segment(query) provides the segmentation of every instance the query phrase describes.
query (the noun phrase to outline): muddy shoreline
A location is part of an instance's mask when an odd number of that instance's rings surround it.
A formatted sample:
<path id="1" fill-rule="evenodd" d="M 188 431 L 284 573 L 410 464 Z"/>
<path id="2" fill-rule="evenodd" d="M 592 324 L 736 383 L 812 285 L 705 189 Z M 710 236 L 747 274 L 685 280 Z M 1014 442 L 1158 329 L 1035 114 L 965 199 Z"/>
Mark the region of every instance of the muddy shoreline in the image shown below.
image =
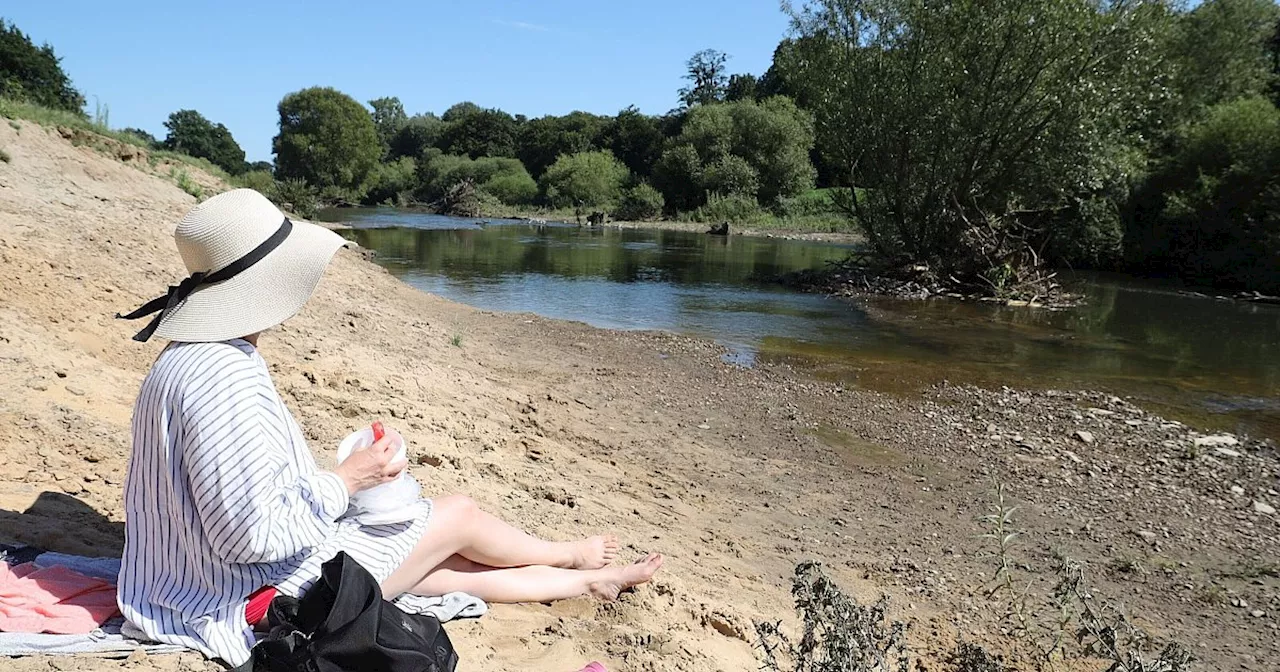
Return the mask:
<path id="1" fill-rule="evenodd" d="M 893 616 L 910 622 L 910 647 L 934 670 L 960 638 L 1017 656 L 1005 634 L 1001 604 L 985 595 L 992 562 L 978 538 L 993 482 L 1004 483 L 1019 508 L 1019 554 L 1038 590 L 1045 590 L 1055 552 L 1083 560 L 1093 591 L 1124 606 L 1152 634 L 1190 645 L 1205 670 L 1266 670 L 1280 659 L 1280 493 L 1280 460 L 1274 444 L 1204 432 L 1162 419 L 1123 399 L 1099 393 L 936 386 L 919 395 L 898 397 L 817 381 L 805 371 L 774 363 L 747 369 L 724 362 L 725 348 L 705 340 L 663 333 L 610 331 L 528 315 L 483 312 L 413 290 L 353 251 L 340 253 L 308 308 L 261 341 L 277 387 L 324 465 L 343 434 L 372 418 L 384 417 L 410 441 L 414 474 L 428 493 L 465 492 L 508 519 L 553 539 L 610 529 L 624 539 L 627 557 L 660 550 L 671 559 L 655 583 L 610 606 L 579 600 L 556 604 L 498 607 L 482 619 L 448 626 L 467 669 L 557 672 L 596 658 L 617 670 L 756 670 L 751 621 L 792 617 L 787 582 L 797 562 L 820 559 L 842 586 L 865 602 L 887 592 Z M 138 384 L 160 346 L 135 344 L 111 313 L 146 299 L 182 274 L 169 234 L 193 200 L 160 174 L 75 146 L 31 124 L 20 132 L 0 123 L 0 139 L 14 158 L 0 169 L 0 373 L 20 391 L 0 397 L 0 537 L 59 550 L 102 555 L 120 552 L 120 486 L 127 461 L 129 416 Z M 54 669 L 218 669 L 189 654 L 124 663 L 81 658 L 59 660 Z M 51 669 L 49 660 L 7 660 L 20 672 Z M 39 505 L 54 496 L 76 503 L 71 509 Z"/>

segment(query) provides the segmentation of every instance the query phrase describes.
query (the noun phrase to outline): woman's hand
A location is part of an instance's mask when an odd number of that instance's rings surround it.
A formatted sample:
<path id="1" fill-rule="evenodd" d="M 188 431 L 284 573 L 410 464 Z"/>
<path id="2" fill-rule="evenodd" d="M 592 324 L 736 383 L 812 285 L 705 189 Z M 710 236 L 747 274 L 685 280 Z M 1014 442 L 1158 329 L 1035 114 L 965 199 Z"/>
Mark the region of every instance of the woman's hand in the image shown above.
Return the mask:
<path id="1" fill-rule="evenodd" d="M 399 446 L 394 443 L 399 440 L 397 434 L 389 433 L 368 448 L 352 452 L 334 471 L 345 483 L 350 495 L 391 481 L 398 477 L 407 465 L 407 460 L 394 460 Z"/>

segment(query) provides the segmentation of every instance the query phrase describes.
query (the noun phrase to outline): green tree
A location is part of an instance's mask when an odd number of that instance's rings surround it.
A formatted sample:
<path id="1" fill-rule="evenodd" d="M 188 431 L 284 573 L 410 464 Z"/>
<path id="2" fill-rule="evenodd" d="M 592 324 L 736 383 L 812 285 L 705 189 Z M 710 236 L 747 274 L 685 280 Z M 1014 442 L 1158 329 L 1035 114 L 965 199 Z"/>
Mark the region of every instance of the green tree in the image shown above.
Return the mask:
<path id="1" fill-rule="evenodd" d="M 1081 222 L 1059 216 L 1079 203 L 1123 187 L 1133 176 L 1126 172 L 1130 128 L 1145 123 L 1149 102 L 1162 96 L 1160 39 L 1171 20 L 1167 6 L 1159 3 L 1096 3 L 1091 0 L 995 0 L 983 3 L 936 4 L 905 0 L 814 0 L 792 14 L 799 55 L 787 77 L 817 116 L 818 147 L 860 189 L 848 189 L 844 199 L 880 260 L 891 266 L 924 261 L 941 274 L 997 293 L 1020 292 L 1039 280 L 1039 252 L 1055 226 Z"/>
<path id="2" fill-rule="evenodd" d="M 1125 242 L 1127 256 L 1135 268 L 1149 272 L 1177 274 L 1198 283 L 1259 290 L 1270 293 L 1280 292 L 1280 111 L 1268 100 L 1256 95 L 1210 107 L 1203 122 L 1184 127 L 1177 137 L 1175 152 L 1136 193 Z"/>
<path id="3" fill-rule="evenodd" d="M 199 158 L 203 158 L 233 174 L 243 173 L 246 167 L 244 151 L 233 138 L 229 130 L 221 123 L 215 124 L 195 110 L 180 110 L 171 114 L 164 125 L 169 132 L 162 144 L 165 149 L 175 151 Z"/>
<path id="4" fill-rule="evenodd" d="M 474 103 L 469 101 L 464 101 L 453 105 L 445 111 L 441 118 L 446 122 L 453 122 L 482 111 L 481 107 Z"/>
<path id="5" fill-rule="evenodd" d="M 710 104 L 724 100 L 728 82 L 728 76 L 726 72 L 727 54 L 713 49 L 707 49 L 695 53 L 686 63 L 687 73 L 685 77 L 690 82 L 690 86 L 680 89 L 679 96 L 685 107 Z"/>
<path id="6" fill-rule="evenodd" d="M 407 119 L 401 128 L 389 139 L 388 160 L 394 160 L 402 157 L 419 158 L 425 150 L 438 144 L 444 130 L 444 122 L 432 113 L 414 115 Z"/>
<path id="7" fill-rule="evenodd" d="M 564 116 L 548 116 L 531 120 L 520 126 L 517 143 L 516 155 L 534 176 L 540 176 L 560 155 L 584 152 L 602 148 L 602 136 L 609 119 L 577 110 Z"/>
<path id="8" fill-rule="evenodd" d="M 725 100 L 729 102 L 748 100 L 756 100 L 759 87 L 759 81 L 757 77 L 751 74 L 735 74 L 730 76 L 728 82 L 725 93 Z"/>
<path id="9" fill-rule="evenodd" d="M 654 184 L 664 196 L 667 207 L 679 211 L 693 210 L 703 202 L 704 194 L 702 187 L 703 177 L 703 164 L 698 152 L 691 144 L 679 144 L 664 151 L 654 168 L 653 176 Z"/>
<path id="10" fill-rule="evenodd" d="M 333 187 L 361 195 L 365 181 L 382 155 L 382 147 L 369 111 L 349 96 L 329 87 L 314 87 L 287 94 L 279 104 L 279 133 L 273 140 L 277 178 L 283 180 L 293 178 L 305 180 L 311 186 L 322 190 Z"/>
<path id="11" fill-rule="evenodd" d="M 476 158 L 485 156 L 498 157 L 514 157 L 515 153 L 518 125 L 512 116 L 500 110 L 492 109 L 474 111 L 458 116 L 454 111 L 460 104 L 450 109 L 445 115 L 446 123 L 437 146 L 447 154 L 466 155 Z"/>
<path id="12" fill-rule="evenodd" d="M 745 158 L 729 154 L 720 157 L 705 167 L 703 173 L 702 186 L 706 191 L 725 195 L 733 194 L 746 196 L 755 199 L 760 186 L 760 175 Z"/>
<path id="13" fill-rule="evenodd" d="M 540 181 L 540 185 L 547 201 L 554 207 L 571 207 L 579 205 L 586 207 L 606 207 L 615 203 L 621 195 L 622 188 L 629 175 L 625 166 L 608 151 L 594 151 L 560 156 L 547 170 Z"/>
<path id="14" fill-rule="evenodd" d="M 1280 15 L 1280 7 L 1272 0 L 1207 0 L 1180 18 L 1175 33 L 1171 59 L 1177 64 L 1176 87 L 1191 115 L 1204 107 L 1268 91 L 1276 77 L 1271 56 L 1268 52 L 1268 41 L 1275 36 Z"/>
<path id="15" fill-rule="evenodd" d="M 84 116 L 85 97 L 72 86 L 70 79 L 61 66 L 61 60 L 48 43 L 38 48 L 16 25 L 0 18 L 0 96 L 26 101 L 43 106 L 72 112 Z"/>
<path id="16" fill-rule="evenodd" d="M 635 186 L 625 190 L 614 214 L 618 219 L 633 221 L 647 221 L 656 219 L 662 214 L 665 204 L 662 194 L 647 182 L 641 182 Z"/>
<path id="17" fill-rule="evenodd" d="M 793 196 L 812 188 L 814 171 L 808 157 L 814 143 L 813 121 L 809 114 L 799 109 L 788 98 L 777 96 L 758 103 L 752 100 L 695 107 L 688 112 L 679 136 L 673 140 L 673 144 L 691 147 L 697 154 L 696 165 L 687 155 L 675 154 L 662 162 L 662 176 L 654 178 L 669 204 L 685 210 L 701 204 L 706 192 L 721 191 L 731 184 L 733 189 L 741 189 L 752 183 L 756 187 L 746 194 L 765 204 L 772 204 L 777 198 Z M 681 182 L 692 178 L 695 173 L 700 176 L 693 190 Z M 753 177 L 748 177 L 743 165 L 749 168 Z"/>
<path id="18" fill-rule="evenodd" d="M 247 163 L 246 170 L 251 171 L 262 171 L 270 173 L 274 171 L 274 166 L 269 161 L 256 161 Z"/>
<path id="19" fill-rule="evenodd" d="M 633 105 L 619 112 L 606 127 L 600 143 L 607 148 L 637 176 L 646 177 L 652 173 L 654 165 L 661 155 L 664 140 L 664 136 L 657 119 L 643 114 Z"/>
<path id="20" fill-rule="evenodd" d="M 398 97 L 381 97 L 367 102 L 372 109 L 372 118 L 380 141 L 384 147 L 384 153 L 389 152 L 391 140 L 406 124 L 408 119 L 403 106 Z"/>

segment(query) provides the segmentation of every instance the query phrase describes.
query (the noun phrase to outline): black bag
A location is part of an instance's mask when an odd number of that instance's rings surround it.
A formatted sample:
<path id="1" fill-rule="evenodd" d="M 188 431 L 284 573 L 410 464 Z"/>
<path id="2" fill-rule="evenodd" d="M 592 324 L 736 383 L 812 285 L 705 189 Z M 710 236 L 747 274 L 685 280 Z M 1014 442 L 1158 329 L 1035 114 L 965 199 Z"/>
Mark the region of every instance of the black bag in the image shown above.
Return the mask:
<path id="1" fill-rule="evenodd" d="M 383 599 L 379 585 L 366 570 L 343 552 L 322 565 L 321 577 L 300 600 L 285 596 L 276 597 L 269 607 L 268 618 L 273 630 L 253 648 L 253 671 L 260 672 L 454 672 L 459 658 L 439 620 L 432 616 L 407 614 Z"/>

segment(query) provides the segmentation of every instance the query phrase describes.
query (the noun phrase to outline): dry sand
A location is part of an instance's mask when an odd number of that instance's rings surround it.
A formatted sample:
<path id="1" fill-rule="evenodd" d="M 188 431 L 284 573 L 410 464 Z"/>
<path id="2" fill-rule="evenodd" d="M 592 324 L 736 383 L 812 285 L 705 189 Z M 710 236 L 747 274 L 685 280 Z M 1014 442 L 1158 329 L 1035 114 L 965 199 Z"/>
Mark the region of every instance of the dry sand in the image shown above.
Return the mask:
<path id="1" fill-rule="evenodd" d="M 580 599 L 551 605 L 499 606 L 482 619 L 447 626 L 467 670 L 568 671 L 596 658 L 615 670 L 755 670 L 751 620 L 792 618 L 787 581 L 796 562 L 819 558 L 848 591 L 866 600 L 888 592 L 895 616 L 909 621 L 911 646 L 931 670 L 960 637 L 1008 651 L 999 618 L 1003 608 L 982 591 L 992 565 L 976 540 L 991 478 L 1008 483 L 1026 533 L 1020 551 L 1031 568 L 1043 569 L 1053 548 L 1085 560 L 1098 593 L 1120 601 L 1157 635 L 1186 641 L 1209 669 L 1278 670 L 1280 521 L 1254 509 L 1253 500 L 1279 505 L 1275 447 L 1245 440 L 1231 457 L 1206 448 L 1189 457 L 1196 434 L 1106 395 L 1038 393 L 943 387 L 911 400 L 824 384 L 785 367 L 737 368 L 714 343 L 667 334 L 613 332 L 533 316 L 479 311 L 410 289 L 353 251 L 343 251 L 303 313 L 262 337 L 260 350 L 323 465 L 345 433 L 381 417 L 411 442 L 414 475 L 429 493 L 462 492 L 533 532 L 558 540 L 609 530 L 625 540 L 627 560 L 654 550 L 669 556 L 658 580 L 611 605 Z M 71 144 L 53 129 L 0 123 L 0 144 L 12 157 L 0 166 L 0 458 L 0 538 L 76 553 L 111 554 L 122 548 L 121 484 L 128 457 L 130 412 L 139 383 L 162 344 L 129 341 L 137 325 L 111 319 L 157 294 L 184 274 L 170 238 L 173 226 L 195 201 L 168 178 L 168 167 Z M 120 662 L 82 658 L 5 660 L 4 669 L 218 669 L 191 654 Z M 1089 444 L 1071 437 L 1077 429 L 1092 433 Z M 212 190 L 218 181 L 196 174 Z"/>

